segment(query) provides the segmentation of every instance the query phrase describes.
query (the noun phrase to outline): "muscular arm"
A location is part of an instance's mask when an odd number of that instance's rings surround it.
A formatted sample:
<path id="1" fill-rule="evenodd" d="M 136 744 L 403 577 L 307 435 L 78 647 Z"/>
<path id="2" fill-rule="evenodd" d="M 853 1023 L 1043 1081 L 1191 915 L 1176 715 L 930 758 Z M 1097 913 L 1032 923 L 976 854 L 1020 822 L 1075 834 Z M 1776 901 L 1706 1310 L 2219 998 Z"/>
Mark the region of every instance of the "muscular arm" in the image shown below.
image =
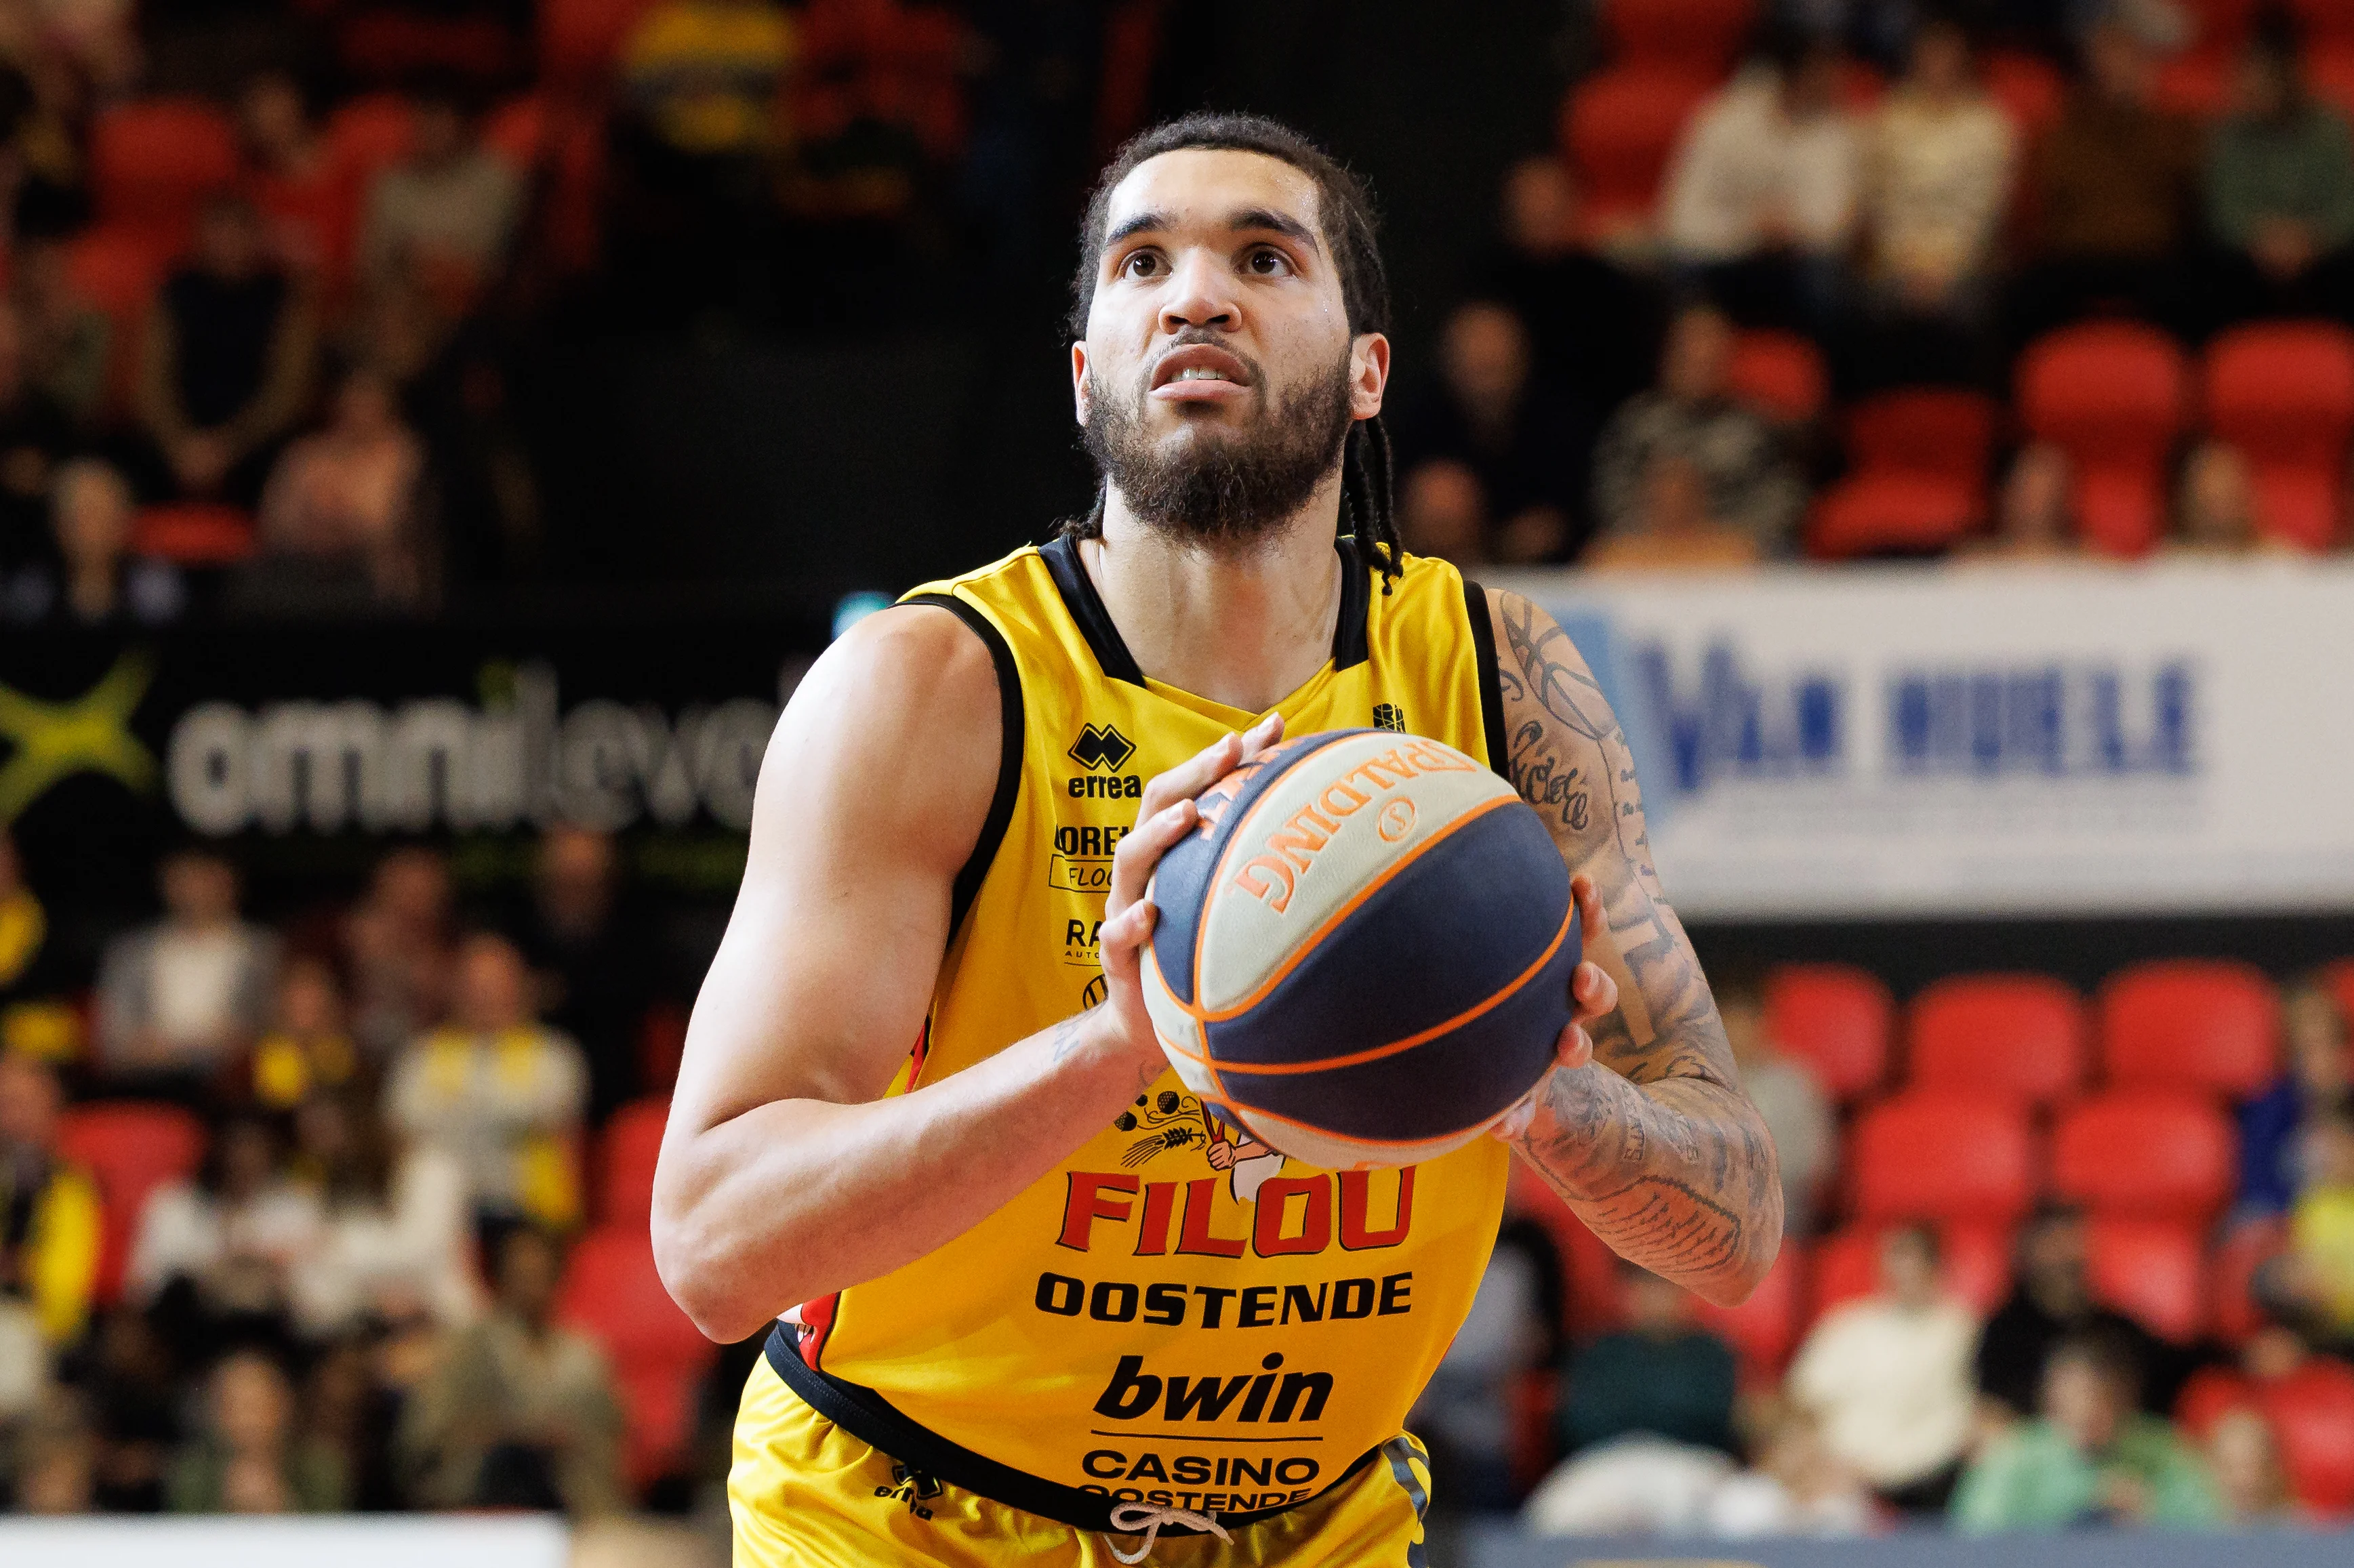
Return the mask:
<path id="1" fill-rule="evenodd" d="M 1112 1000 L 909 1095 L 882 1097 L 921 1029 L 949 938 L 952 881 L 981 833 L 996 777 L 1001 736 L 995 673 L 979 640 L 945 611 L 903 608 L 864 620 L 811 668 L 779 726 L 759 779 L 746 875 L 726 935 L 696 1002 L 655 1181 L 652 1238 L 662 1279 L 698 1328 L 718 1340 L 739 1340 L 787 1308 L 884 1275 L 950 1241 L 1009 1201 L 1106 1125 L 1166 1067 L 1135 991 L 1133 948 L 1150 930 L 1150 905 L 1120 920 L 1161 851 L 1193 824 L 1192 796 L 1234 765 L 1243 743 L 1234 736 L 1147 787 L 1138 829 L 1122 840 L 1101 940 Z"/>
<path id="2" fill-rule="evenodd" d="M 1593 879 L 1606 927 L 1585 931 L 1585 954 L 1617 983 L 1618 1007 L 1589 1023 L 1594 1059 L 1583 1066 L 1557 1068 L 1541 1086 L 1534 1112 L 1513 1143 L 1591 1228 L 1623 1255 L 1721 1304 L 1744 1300 L 1770 1266 L 1779 1247 L 1783 1215 L 1776 1156 L 1760 1118 L 1741 1090 L 1718 1012 L 1686 934 L 1661 890 L 1651 859 L 1632 758 L 1624 735 L 1585 662 L 1553 619 L 1518 595 L 1491 591 L 1511 779 L 1544 819 L 1571 870 Z"/>

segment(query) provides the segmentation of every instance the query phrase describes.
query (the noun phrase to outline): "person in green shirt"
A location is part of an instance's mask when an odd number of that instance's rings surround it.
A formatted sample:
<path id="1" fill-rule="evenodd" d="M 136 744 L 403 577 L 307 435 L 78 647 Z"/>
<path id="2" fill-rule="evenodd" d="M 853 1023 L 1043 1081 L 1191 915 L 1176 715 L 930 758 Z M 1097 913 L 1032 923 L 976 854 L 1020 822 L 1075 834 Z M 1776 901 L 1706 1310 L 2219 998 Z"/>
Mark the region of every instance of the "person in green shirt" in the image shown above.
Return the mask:
<path id="1" fill-rule="evenodd" d="M 2349 248 L 2354 248 L 2354 132 L 2338 111 L 2313 98 L 2301 80 L 2296 57 L 2282 40 L 2262 32 L 2250 43 L 2239 67 L 2232 111 L 2213 129 L 2208 147 L 2204 184 L 2208 227 L 2223 251 L 2229 308 L 2235 313 L 2264 313 L 2284 310 L 2328 312 L 2347 303 Z"/>
<path id="2" fill-rule="evenodd" d="M 2193 1527 L 2219 1523 L 2221 1508 L 2206 1468 L 2165 1420 L 2137 1413 L 2138 1374 L 2129 1350 L 2109 1337 L 2091 1333 L 2064 1340 L 2050 1357 L 2042 1386 L 2041 1418 L 2014 1428 L 1991 1443 L 1965 1474 L 1951 1503 L 1952 1522 L 1961 1532 L 1978 1533 L 2107 1524 Z"/>

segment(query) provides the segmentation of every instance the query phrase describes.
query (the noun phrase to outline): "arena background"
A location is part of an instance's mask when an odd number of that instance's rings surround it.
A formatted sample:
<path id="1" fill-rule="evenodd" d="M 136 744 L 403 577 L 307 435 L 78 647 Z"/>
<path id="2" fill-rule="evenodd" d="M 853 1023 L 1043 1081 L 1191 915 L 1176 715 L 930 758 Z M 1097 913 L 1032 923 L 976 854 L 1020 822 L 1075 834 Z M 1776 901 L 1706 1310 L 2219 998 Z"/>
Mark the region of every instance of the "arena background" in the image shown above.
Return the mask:
<path id="1" fill-rule="evenodd" d="M 0 7 L 0 1552 L 9 1562 L 722 1561 L 726 1425 L 754 1347 L 705 1345 L 652 1277 L 646 1190 L 687 1010 L 732 898 L 763 739 L 802 671 L 843 624 L 914 584 L 1044 537 L 1093 483 L 1072 434 L 1063 313 L 1087 181 L 1126 132 L 1201 105 L 1268 111 L 1325 138 L 1376 190 L 1398 310 L 1393 407 L 1408 540 L 1530 593 L 1570 628 L 1610 691 L 1641 762 L 1659 868 L 1712 972 L 1808 1212 L 1754 1302 L 1726 1314 L 1631 1280 L 1535 1182 L 1521 1185 L 1476 1313 L 1416 1419 L 1436 1458 L 1435 1564 L 1704 1558 L 1819 1563 L 2337 1561 L 2354 1511 L 2354 571 L 2343 559 L 2354 379 L 2354 5 L 2345 0 L 10 0 Z M 504 1134 L 513 1186 L 423 1197 L 460 1115 L 429 1093 L 435 1060 L 499 1051 L 547 1095 Z M 2146 1414 L 2115 1446 L 2089 1443 L 2035 1381 L 2053 1344 L 2088 1328 L 2127 1348 Z M 1941 1245 L 1925 1303 L 1879 1277 L 1886 1238 L 1925 1224 Z M 2092 1489 L 2073 1501 L 2002 1491 L 2021 1457 Z"/>

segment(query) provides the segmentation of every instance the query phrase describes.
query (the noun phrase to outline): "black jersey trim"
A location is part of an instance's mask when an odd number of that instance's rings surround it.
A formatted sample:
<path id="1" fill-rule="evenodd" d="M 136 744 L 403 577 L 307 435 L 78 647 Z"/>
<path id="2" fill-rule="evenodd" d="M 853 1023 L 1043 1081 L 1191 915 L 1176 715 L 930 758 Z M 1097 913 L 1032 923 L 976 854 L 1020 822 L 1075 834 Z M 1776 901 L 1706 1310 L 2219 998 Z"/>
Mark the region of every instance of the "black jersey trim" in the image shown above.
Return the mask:
<path id="1" fill-rule="evenodd" d="M 1025 736 L 1024 705 L 1019 672 L 1008 642 L 994 623 L 975 606 L 953 594 L 928 593 L 909 596 L 900 603 L 938 607 L 956 614 L 983 642 L 994 664 L 1001 702 L 1001 752 L 995 787 L 982 829 L 973 849 L 953 881 L 949 938 L 952 942 L 1002 843 L 1013 812 L 1021 780 Z"/>
<path id="2" fill-rule="evenodd" d="M 1134 1531 L 1115 1531 L 1109 1520 L 1115 1499 L 1044 1479 L 975 1453 L 913 1420 L 877 1392 L 810 1367 L 799 1357 L 790 1329 L 781 1322 L 771 1331 L 765 1347 L 766 1360 L 782 1382 L 814 1410 L 850 1435 L 909 1468 L 1023 1512 L 1092 1532 L 1134 1534 Z M 1215 1515 L 1227 1527 L 1254 1524 L 1287 1512 L 1300 1503 L 1280 1508 Z M 1382 1451 L 1377 1447 L 1360 1456 L 1315 1495 L 1320 1496 L 1370 1465 Z M 1202 1533 L 1181 1527 L 1163 1525 L 1162 1535 Z"/>
<path id="3" fill-rule="evenodd" d="M 1078 557 L 1075 540 L 1062 535 L 1039 548 L 1066 608 L 1107 678 L 1143 687 L 1146 680 Z M 1331 653 L 1335 671 L 1348 670 L 1369 660 L 1370 568 L 1359 558 L 1352 537 L 1344 535 L 1334 541 L 1342 567 L 1341 596 Z"/>
<path id="4" fill-rule="evenodd" d="M 1336 672 L 1347 670 L 1369 661 L 1370 567 L 1360 558 L 1353 535 L 1342 535 L 1335 541 L 1342 568 L 1341 597 L 1336 620 L 1331 659 Z"/>
<path id="5" fill-rule="evenodd" d="M 1097 658 L 1105 677 L 1142 687 L 1144 677 L 1077 556 L 1076 542 L 1067 535 L 1059 535 L 1038 551 L 1048 567 L 1068 613 Z"/>
<path id="6" fill-rule="evenodd" d="M 1491 609 L 1481 584 L 1466 577 L 1464 583 L 1466 611 L 1474 647 L 1484 736 L 1492 771 L 1511 781 L 1511 776 L 1498 657 Z"/>

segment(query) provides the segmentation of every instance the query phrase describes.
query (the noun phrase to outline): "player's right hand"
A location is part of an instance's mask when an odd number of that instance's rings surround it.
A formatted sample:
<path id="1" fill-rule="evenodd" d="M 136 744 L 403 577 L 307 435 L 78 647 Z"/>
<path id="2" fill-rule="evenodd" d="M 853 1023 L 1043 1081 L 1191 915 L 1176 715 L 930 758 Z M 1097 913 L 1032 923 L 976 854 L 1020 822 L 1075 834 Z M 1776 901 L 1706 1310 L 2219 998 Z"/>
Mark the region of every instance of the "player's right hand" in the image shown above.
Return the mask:
<path id="1" fill-rule="evenodd" d="M 1143 896 L 1159 860 L 1199 823 L 1196 798 L 1240 764 L 1255 759 L 1282 740 L 1283 719 L 1273 714 L 1245 733 L 1228 735 L 1183 763 L 1150 779 L 1143 789 L 1136 827 L 1120 840 L 1116 851 L 1098 949 L 1107 984 L 1106 1020 L 1140 1058 L 1140 1067 L 1157 1076 L 1163 1059 L 1142 999 L 1140 952 L 1150 937 L 1158 909 Z"/>

